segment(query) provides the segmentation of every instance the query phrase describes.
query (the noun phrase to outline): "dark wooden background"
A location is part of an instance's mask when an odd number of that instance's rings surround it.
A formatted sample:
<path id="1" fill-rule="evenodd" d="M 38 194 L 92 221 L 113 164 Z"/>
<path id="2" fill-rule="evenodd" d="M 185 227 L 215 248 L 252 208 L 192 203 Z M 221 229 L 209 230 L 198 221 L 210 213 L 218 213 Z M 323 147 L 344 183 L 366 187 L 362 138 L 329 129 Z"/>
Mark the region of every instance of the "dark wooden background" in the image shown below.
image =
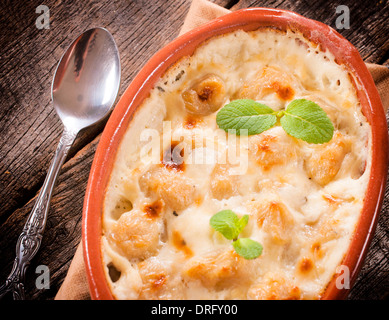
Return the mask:
<path id="1" fill-rule="evenodd" d="M 132 0 L 72 1 L 59 0 L 9 1 L 1 0 L 0 5 L 0 283 L 4 281 L 11 269 L 14 257 L 16 241 L 42 184 L 62 130 L 62 125 L 51 104 L 51 82 L 57 63 L 66 49 L 77 36 L 88 28 L 99 26 L 107 28 L 115 38 L 121 55 L 122 75 L 121 94 L 147 60 L 159 49 L 177 36 L 190 5 L 191 0 Z M 26 283 L 28 299 L 53 299 L 63 280 L 80 239 L 83 200 L 91 163 L 104 123 L 80 134 L 71 150 L 67 160 L 62 169 L 53 196 L 47 224 L 41 248 L 28 270 Z M 338 5 L 347 5 L 350 9 L 350 29 L 337 30 L 360 50 L 364 61 L 389 65 L 389 5 L 387 1 L 320 0 L 316 1 L 300 0 L 275 0 L 253 1 L 211 0 L 218 4 L 232 10 L 255 6 L 288 9 L 335 27 L 337 15 L 335 11 Z M 387 299 L 389 291 L 389 196 L 384 204 L 378 226 L 363 268 L 355 285 L 350 294 L 349 299 Z M 42 264 L 48 266 L 50 271 L 50 289 L 38 290 L 35 285 L 36 267 Z M 36 29 L 35 22 L 37 18 L 36 7 L 43 4 L 50 8 L 50 29 Z"/>

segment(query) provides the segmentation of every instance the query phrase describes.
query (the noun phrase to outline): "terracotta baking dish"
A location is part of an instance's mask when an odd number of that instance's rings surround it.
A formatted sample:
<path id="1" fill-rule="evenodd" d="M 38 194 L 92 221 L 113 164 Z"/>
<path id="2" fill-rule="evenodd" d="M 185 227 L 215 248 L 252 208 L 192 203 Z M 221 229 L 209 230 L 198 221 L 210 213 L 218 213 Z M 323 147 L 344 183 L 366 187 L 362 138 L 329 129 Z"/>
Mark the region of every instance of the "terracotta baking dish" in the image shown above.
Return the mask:
<path id="1" fill-rule="evenodd" d="M 199 44 L 213 36 L 220 35 L 238 29 L 249 31 L 262 27 L 273 27 L 284 30 L 288 28 L 302 32 L 306 37 L 323 48 L 331 51 L 336 58 L 338 63 L 346 65 L 355 76 L 358 82 L 356 86 L 363 112 L 372 127 L 372 137 L 373 147 L 372 154 L 373 162 L 370 179 L 365 200 L 362 214 L 342 264 L 349 267 L 352 286 L 361 268 L 376 226 L 384 194 L 387 173 L 388 147 L 388 139 L 386 119 L 380 98 L 372 78 L 356 48 L 329 26 L 288 11 L 262 8 L 249 8 L 228 14 L 181 36 L 156 53 L 142 69 L 124 93 L 112 114 L 105 128 L 96 152 L 91 170 L 84 203 L 82 235 L 84 250 L 84 256 L 88 280 L 92 299 L 113 299 L 105 275 L 103 268 L 101 249 L 101 220 L 104 196 L 114 161 L 117 148 L 129 124 L 136 109 L 147 96 L 157 79 L 173 64 L 183 56 L 191 55 Z M 321 299 L 341 299 L 347 296 L 348 290 L 336 288 L 336 277 L 334 276 Z"/>

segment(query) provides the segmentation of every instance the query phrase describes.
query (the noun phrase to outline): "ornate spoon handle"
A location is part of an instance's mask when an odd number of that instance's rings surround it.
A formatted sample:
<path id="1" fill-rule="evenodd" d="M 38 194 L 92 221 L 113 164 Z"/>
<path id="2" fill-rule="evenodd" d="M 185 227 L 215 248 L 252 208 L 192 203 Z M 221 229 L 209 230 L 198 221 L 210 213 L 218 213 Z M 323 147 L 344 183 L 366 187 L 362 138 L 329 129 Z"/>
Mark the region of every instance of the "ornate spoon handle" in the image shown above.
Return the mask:
<path id="1" fill-rule="evenodd" d="M 7 292 L 12 291 L 14 300 L 25 299 L 24 288 L 24 280 L 26 271 L 32 259 L 36 254 L 41 244 L 43 232 L 45 228 L 50 201 L 54 185 L 60 169 L 66 157 L 68 152 L 76 137 L 78 132 L 74 132 L 68 131 L 65 127 L 46 177 L 35 204 L 29 215 L 26 223 L 18 239 L 16 249 L 16 256 L 12 270 L 5 282 L 0 288 L 0 300 Z"/>

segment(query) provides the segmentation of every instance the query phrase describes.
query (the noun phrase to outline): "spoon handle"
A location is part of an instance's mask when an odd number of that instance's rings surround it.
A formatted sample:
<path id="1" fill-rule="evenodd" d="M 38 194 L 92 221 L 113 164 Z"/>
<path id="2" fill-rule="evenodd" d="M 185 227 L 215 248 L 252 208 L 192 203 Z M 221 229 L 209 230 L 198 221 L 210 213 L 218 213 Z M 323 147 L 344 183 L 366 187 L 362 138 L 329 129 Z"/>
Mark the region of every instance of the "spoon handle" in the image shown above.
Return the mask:
<path id="1" fill-rule="evenodd" d="M 43 232 L 45 228 L 50 201 L 54 185 L 60 169 L 66 157 L 68 152 L 76 137 L 78 132 L 69 131 L 65 127 L 60 140 L 53 159 L 42 187 L 37 198 L 34 206 L 28 217 L 27 221 L 18 239 L 16 247 L 16 257 L 14 261 L 12 270 L 5 282 L 0 288 L 0 299 L 4 296 L 6 292 L 12 291 L 14 300 L 25 299 L 24 286 L 25 273 L 32 259 L 36 254 L 41 244 Z"/>

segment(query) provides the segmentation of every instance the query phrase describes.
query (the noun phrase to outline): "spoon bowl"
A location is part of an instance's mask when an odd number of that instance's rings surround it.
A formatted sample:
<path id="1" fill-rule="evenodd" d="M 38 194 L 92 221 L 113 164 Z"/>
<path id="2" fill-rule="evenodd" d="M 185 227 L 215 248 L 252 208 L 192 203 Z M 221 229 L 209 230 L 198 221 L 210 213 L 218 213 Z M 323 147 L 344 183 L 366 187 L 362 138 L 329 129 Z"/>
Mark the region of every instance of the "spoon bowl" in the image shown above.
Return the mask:
<path id="1" fill-rule="evenodd" d="M 54 185 L 60 169 L 79 131 L 103 119 L 109 112 L 113 106 L 118 93 L 120 82 L 120 60 L 118 50 L 112 35 L 105 28 L 94 28 L 87 31 L 77 38 L 64 54 L 56 70 L 52 86 L 52 97 L 54 108 L 64 125 L 64 129 L 44 182 L 36 200 L 35 204 L 19 237 L 16 246 L 16 255 L 11 272 L 4 284 L 0 288 L 0 299 L 8 292 L 12 292 L 14 300 L 25 299 L 24 284 L 25 275 L 28 265 L 39 249 L 42 239 L 47 219 L 49 205 Z"/>
<path id="2" fill-rule="evenodd" d="M 57 113 L 66 127 L 70 129 L 77 130 L 87 127 L 97 122 L 104 117 L 110 111 L 118 93 L 120 82 L 120 61 L 117 48 L 114 40 L 111 34 L 105 28 L 95 28 L 87 31 L 78 37 L 71 45 L 62 58 L 57 68 L 52 85 L 52 98 L 54 107 Z"/>

